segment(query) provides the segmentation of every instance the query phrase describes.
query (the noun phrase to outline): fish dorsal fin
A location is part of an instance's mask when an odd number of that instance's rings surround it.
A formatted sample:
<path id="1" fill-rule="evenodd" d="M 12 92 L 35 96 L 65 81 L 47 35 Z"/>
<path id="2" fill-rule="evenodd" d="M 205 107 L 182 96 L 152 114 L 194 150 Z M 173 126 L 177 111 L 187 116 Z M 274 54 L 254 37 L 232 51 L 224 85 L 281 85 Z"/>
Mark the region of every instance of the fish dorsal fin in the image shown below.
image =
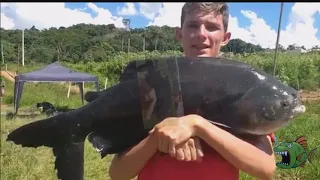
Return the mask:
<path id="1" fill-rule="evenodd" d="M 299 160 L 302 158 L 303 154 L 304 153 L 300 153 L 297 157 L 296 159 Z"/>
<path id="2" fill-rule="evenodd" d="M 306 161 L 304 161 L 300 166 L 300 167 L 304 167 L 306 163 Z"/>
<path id="3" fill-rule="evenodd" d="M 306 150 L 307 146 L 307 141 L 304 136 L 301 136 L 294 141 L 299 144 Z"/>

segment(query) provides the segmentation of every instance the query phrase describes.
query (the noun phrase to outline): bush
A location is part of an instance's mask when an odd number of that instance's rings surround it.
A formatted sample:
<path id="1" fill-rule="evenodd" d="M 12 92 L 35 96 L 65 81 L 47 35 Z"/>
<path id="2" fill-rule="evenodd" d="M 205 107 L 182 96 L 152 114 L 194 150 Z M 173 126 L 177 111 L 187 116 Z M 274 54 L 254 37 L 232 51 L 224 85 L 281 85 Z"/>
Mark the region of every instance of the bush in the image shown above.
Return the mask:
<path id="1" fill-rule="evenodd" d="M 277 57 L 276 66 L 276 77 L 284 83 L 296 89 L 308 89 L 313 90 L 320 87 L 320 53 L 294 54 L 296 53 L 279 53 Z M 244 57 L 238 56 L 235 58 L 246 62 L 255 67 L 257 67 L 268 73 L 273 74 L 273 59 L 274 54 L 263 53 L 259 53 Z"/>
<path id="2" fill-rule="evenodd" d="M 307 89 L 312 90 L 320 87 L 320 52 L 303 54 L 289 53 L 284 52 L 278 54 L 276 65 L 276 76 L 284 83 L 296 89 Z M 106 78 L 108 78 L 108 87 L 118 83 L 119 76 L 128 62 L 135 60 L 168 56 L 178 56 L 183 55 L 178 51 L 166 51 L 164 54 L 157 51 L 153 51 L 151 52 L 126 53 L 120 52 L 116 54 L 116 55 L 101 62 L 86 62 L 84 61 L 75 63 L 67 62 L 63 62 L 62 64 L 69 68 L 77 71 L 90 73 L 98 76 L 100 84 L 103 86 Z M 273 53 L 251 53 L 253 54 L 239 55 L 235 55 L 233 59 L 243 61 L 268 73 L 273 74 Z M 43 65 L 36 64 L 36 66 L 28 65 L 24 67 L 18 67 L 19 72 L 29 72 L 38 69 Z M 7 68 L 16 70 L 18 66 L 10 64 Z"/>

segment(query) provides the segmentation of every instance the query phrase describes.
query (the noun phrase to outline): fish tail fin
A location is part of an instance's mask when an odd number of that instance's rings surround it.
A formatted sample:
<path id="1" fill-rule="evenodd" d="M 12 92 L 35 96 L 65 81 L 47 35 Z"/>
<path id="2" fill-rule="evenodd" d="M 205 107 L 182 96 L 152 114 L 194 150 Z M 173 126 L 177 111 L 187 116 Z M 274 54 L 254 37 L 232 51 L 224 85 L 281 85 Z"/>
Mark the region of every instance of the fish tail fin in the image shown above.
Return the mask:
<path id="1" fill-rule="evenodd" d="M 314 153 L 314 151 L 320 147 L 320 146 L 318 146 L 316 147 L 311 150 L 310 151 L 308 155 L 308 160 L 312 165 L 312 161 L 311 158 Z"/>
<path id="2" fill-rule="evenodd" d="M 73 122 L 69 117 L 64 116 L 64 113 L 56 116 L 46 119 L 33 122 L 20 127 L 9 134 L 6 141 L 11 141 L 18 145 L 22 145 L 22 147 L 32 147 L 36 148 L 42 146 L 51 147 L 55 158 L 55 168 L 57 172 L 58 179 L 64 180 L 71 179 L 83 180 L 84 168 L 83 161 L 84 163 L 84 143 L 86 137 L 79 134 L 75 136 L 72 128 Z"/>
<path id="3" fill-rule="evenodd" d="M 53 148 L 54 147 L 65 142 L 70 139 L 70 125 L 70 119 L 63 118 L 63 114 L 62 114 L 42 120 L 36 121 L 22 126 L 9 133 L 7 137 L 6 141 L 11 141 L 18 145 L 22 145 L 22 147 L 32 147 L 36 148 L 40 146 L 45 146 Z"/>
<path id="4" fill-rule="evenodd" d="M 55 159 L 55 168 L 57 171 L 57 175 L 58 179 L 65 180 L 71 179 L 82 180 L 84 179 L 83 174 L 84 176 L 84 140 L 83 142 L 75 143 L 71 143 L 73 142 L 63 145 L 65 146 L 57 146 L 53 148 L 53 153 L 56 158 Z"/>

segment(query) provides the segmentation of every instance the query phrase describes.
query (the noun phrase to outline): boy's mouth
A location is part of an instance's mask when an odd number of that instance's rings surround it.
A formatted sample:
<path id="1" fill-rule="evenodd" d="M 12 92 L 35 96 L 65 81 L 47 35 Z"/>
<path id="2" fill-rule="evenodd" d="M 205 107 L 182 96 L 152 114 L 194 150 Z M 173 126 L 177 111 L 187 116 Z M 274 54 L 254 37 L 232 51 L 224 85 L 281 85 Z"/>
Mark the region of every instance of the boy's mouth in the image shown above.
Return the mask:
<path id="1" fill-rule="evenodd" d="M 192 48 L 198 49 L 199 50 L 206 49 L 210 47 L 209 45 L 192 45 Z"/>
<path id="2" fill-rule="evenodd" d="M 284 151 L 276 152 L 274 152 L 278 155 L 281 155 L 282 157 L 282 161 L 281 162 L 277 162 L 277 164 L 282 164 L 288 166 L 289 166 L 290 162 L 290 155 L 289 151 L 285 150 Z"/>

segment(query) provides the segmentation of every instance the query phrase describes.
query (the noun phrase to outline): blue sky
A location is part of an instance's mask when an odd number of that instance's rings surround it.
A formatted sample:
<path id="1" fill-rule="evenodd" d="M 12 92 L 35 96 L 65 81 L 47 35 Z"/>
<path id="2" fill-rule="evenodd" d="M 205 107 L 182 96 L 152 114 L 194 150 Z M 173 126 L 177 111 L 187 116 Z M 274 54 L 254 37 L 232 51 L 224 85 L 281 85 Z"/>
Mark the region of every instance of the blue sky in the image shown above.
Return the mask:
<path id="1" fill-rule="evenodd" d="M 257 13 L 260 17 L 264 19 L 268 25 L 270 25 L 273 29 L 277 29 L 280 9 L 280 3 L 229 3 L 230 13 L 235 16 L 239 19 L 239 25 L 242 27 L 250 25 L 250 21 L 241 14 L 240 10 L 249 10 Z M 144 27 L 148 24 L 148 20 L 142 16 L 122 16 L 131 19 L 131 27 L 134 28 L 140 27 Z M 283 11 L 281 28 L 284 29 L 289 21 L 289 14 L 294 3 L 284 3 Z M 117 14 L 117 7 L 123 7 L 125 3 L 93 3 L 100 7 L 105 8 L 109 10 L 113 15 Z M 66 3 L 66 7 L 72 9 L 84 8 L 87 5 L 84 3 Z M 319 21 L 315 21 L 315 27 L 320 27 L 320 15 L 316 13 L 316 18 Z M 91 13 L 94 18 L 95 14 L 90 10 L 85 11 Z M 316 37 L 320 38 L 320 32 L 319 30 Z M 138 4 L 134 6 L 138 9 Z"/>
<path id="2" fill-rule="evenodd" d="M 108 24 L 112 23 L 119 27 L 123 26 L 122 21 L 123 18 L 131 18 L 131 28 L 145 27 L 149 25 L 159 25 L 178 26 L 180 23 L 180 16 L 182 3 L 85 3 L 73 3 L 1 3 L 1 27 L 8 29 L 16 29 L 29 28 L 34 25 L 39 29 L 62 26 L 67 27 L 80 23 L 104 24 Z M 229 27 L 232 34 L 232 38 L 239 38 L 247 42 L 260 45 L 263 47 L 274 47 L 276 39 L 280 7 L 280 3 L 229 3 L 230 14 Z M 286 47 L 290 44 L 303 45 L 310 48 L 316 45 L 320 45 L 320 3 L 284 3 L 283 15 L 281 29 L 280 43 Z M 119 14 L 118 10 L 125 7 L 131 10 L 131 15 Z"/>
<path id="3" fill-rule="evenodd" d="M 277 28 L 280 8 L 280 3 L 229 3 L 230 13 L 238 17 L 241 26 L 248 26 L 250 22 L 245 18 L 244 19 L 243 15 L 239 12 L 244 9 L 253 11 L 259 13 L 259 16 L 263 18 L 268 24 L 272 26 L 272 28 Z M 148 20 L 142 16 L 123 16 L 131 19 L 131 24 L 132 28 L 144 27 L 148 24 Z M 112 14 L 117 14 L 117 7 L 123 7 L 125 3 L 93 3 L 100 7 L 105 8 L 109 10 Z M 294 3 L 286 3 L 284 7 L 283 16 L 283 22 L 287 21 L 289 17 L 289 12 L 292 7 Z M 87 5 L 84 3 L 66 3 L 66 7 L 72 9 L 76 9 L 83 8 Z M 94 18 L 95 14 L 90 10 L 86 10 L 86 12 L 91 13 Z M 281 28 L 285 28 L 284 22 Z M 135 5 L 136 9 L 139 6 Z"/>
<path id="4" fill-rule="evenodd" d="M 245 26 L 249 26 L 250 24 L 249 20 L 243 16 L 240 12 L 242 10 L 250 10 L 257 13 L 260 17 L 264 19 L 268 25 L 270 25 L 273 29 L 277 29 L 278 27 L 280 8 L 280 3 L 230 3 L 229 5 L 230 9 L 230 13 L 239 18 L 239 22 L 241 27 Z M 285 28 L 286 24 L 286 23 L 289 19 L 289 13 L 294 3 L 286 3 L 285 5 L 284 3 L 282 22 L 281 28 Z"/>
<path id="5" fill-rule="evenodd" d="M 131 20 L 131 26 L 132 28 L 136 28 L 145 27 L 148 23 L 149 21 L 145 18 L 142 16 L 122 16 L 125 18 L 130 18 Z M 113 3 L 109 2 L 111 3 L 93 3 L 95 4 L 99 7 L 107 9 L 114 15 L 118 14 L 117 13 L 117 8 L 119 7 L 123 7 L 124 5 L 124 3 Z M 87 5 L 84 3 L 66 3 L 66 7 L 72 9 L 84 8 Z M 86 12 L 91 13 L 92 17 L 94 17 L 97 15 L 91 10 L 90 9 L 86 10 Z M 135 5 L 136 8 L 139 8 L 137 7 L 139 6 Z"/>

